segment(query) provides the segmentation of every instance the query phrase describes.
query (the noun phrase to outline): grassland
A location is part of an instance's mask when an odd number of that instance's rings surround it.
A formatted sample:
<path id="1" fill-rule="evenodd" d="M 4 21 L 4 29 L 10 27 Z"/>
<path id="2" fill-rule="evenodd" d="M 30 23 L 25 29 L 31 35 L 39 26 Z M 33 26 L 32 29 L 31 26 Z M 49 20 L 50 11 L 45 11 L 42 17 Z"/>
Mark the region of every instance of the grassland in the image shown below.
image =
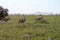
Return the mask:
<path id="1" fill-rule="evenodd" d="M 39 16 L 20 16 L 16 15 L 18 16 L 10 16 L 11 20 L 8 22 L 0 22 L 0 40 L 60 40 L 60 16 L 43 16 L 45 20 L 49 22 L 49 24 L 47 24 L 39 22 L 35 22 L 35 19 L 34 18 Z M 23 24 L 18 23 L 18 21 L 21 17 L 22 19 L 24 17 L 26 20 L 27 21 Z"/>

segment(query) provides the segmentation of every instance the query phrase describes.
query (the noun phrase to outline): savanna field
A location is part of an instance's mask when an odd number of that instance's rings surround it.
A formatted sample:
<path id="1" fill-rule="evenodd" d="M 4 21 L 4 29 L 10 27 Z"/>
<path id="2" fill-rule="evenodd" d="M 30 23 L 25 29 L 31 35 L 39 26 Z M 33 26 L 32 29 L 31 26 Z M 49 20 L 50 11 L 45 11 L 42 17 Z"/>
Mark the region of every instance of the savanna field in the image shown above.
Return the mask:
<path id="1" fill-rule="evenodd" d="M 38 16 L 30 16 L 32 15 L 28 16 L 24 16 L 16 15 L 14 16 L 14 15 L 9 17 L 11 18 L 10 21 L 6 22 L 0 22 L 0 40 L 60 40 L 60 16 L 43 16 L 44 19 L 48 22 L 50 22 L 48 24 L 39 22 L 36 22 L 34 18 L 36 17 L 40 17 Z M 24 24 L 18 23 L 18 20 L 21 18 L 25 18 L 26 20 Z"/>

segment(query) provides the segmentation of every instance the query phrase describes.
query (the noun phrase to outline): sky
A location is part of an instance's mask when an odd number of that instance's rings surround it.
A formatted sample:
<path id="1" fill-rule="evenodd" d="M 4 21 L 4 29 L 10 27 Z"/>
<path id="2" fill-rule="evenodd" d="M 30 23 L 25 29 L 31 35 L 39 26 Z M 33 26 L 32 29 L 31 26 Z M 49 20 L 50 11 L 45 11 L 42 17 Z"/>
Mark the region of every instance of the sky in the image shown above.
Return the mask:
<path id="1" fill-rule="evenodd" d="M 14 13 L 12 14 L 17 13 L 27 13 L 25 14 L 30 13 L 39 12 L 43 12 L 54 13 L 60 13 L 60 0 L 0 0 L 0 6 L 4 6 L 2 7 L 7 8 L 9 9 L 9 13 Z"/>

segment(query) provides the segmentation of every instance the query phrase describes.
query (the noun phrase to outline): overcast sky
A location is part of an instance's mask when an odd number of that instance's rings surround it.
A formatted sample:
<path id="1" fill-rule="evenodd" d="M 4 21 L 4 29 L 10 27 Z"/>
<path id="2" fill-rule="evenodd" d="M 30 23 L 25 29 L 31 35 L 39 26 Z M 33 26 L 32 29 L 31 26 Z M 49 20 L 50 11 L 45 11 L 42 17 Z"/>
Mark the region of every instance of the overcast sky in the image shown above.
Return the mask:
<path id="1" fill-rule="evenodd" d="M 4 8 L 8 8 L 10 13 L 33 13 L 38 11 L 41 12 L 48 12 L 52 13 L 50 12 L 59 13 L 60 11 L 60 0 L 0 0 L 0 6 L 3 6 Z"/>

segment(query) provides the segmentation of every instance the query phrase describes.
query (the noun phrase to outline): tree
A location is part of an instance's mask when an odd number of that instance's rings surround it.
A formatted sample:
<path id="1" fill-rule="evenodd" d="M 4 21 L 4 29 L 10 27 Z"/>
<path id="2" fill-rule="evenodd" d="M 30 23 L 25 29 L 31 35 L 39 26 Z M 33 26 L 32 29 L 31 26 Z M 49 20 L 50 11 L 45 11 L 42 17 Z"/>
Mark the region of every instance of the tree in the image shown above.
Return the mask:
<path id="1" fill-rule="evenodd" d="M 8 9 L 6 8 L 5 10 L 1 5 L 0 8 L 0 20 L 1 20 L 7 16 L 8 16 Z"/>

